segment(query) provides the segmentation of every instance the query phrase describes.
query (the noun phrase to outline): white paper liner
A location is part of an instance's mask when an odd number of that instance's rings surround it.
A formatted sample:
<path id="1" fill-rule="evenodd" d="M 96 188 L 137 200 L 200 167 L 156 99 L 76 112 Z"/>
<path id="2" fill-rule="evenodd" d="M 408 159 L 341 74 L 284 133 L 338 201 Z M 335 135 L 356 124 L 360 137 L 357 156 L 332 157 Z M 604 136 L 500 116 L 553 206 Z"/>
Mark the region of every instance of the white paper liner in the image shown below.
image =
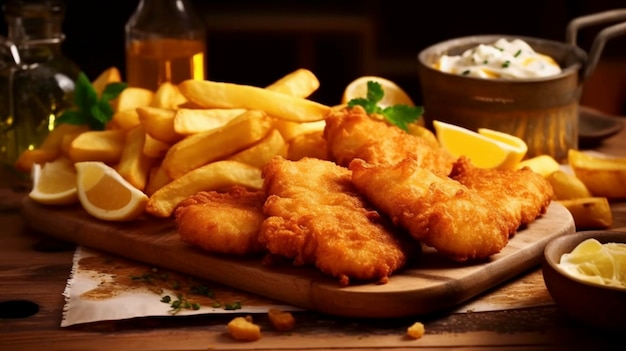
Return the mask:
<path id="1" fill-rule="evenodd" d="M 79 262 L 82 259 L 104 254 L 94 250 L 78 246 L 73 257 L 73 266 L 63 294 L 65 301 L 61 324 L 61 328 L 76 324 L 110 320 L 120 320 L 138 317 L 169 316 L 173 317 L 206 314 L 253 313 L 266 313 L 271 308 L 276 308 L 285 311 L 299 311 L 303 309 L 297 307 L 279 304 L 272 304 L 268 299 L 268 304 L 260 306 L 242 304 L 241 309 L 227 310 L 222 307 L 200 306 L 199 310 L 182 309 L 173 316 L 170 304 L 161 302 L 160 297 L 157 293 L 142 289 L 127 291 L 102 299 L 86 299 L 81 296 L 85 293 L 91 291 L 102 284 L 112 280 L 114 275 L 103 273 L 94 274 L 94 272 L 81 269 Z M 172 290 L 164 289 L 161 295 L 176 296 L 177 292 Z"/>

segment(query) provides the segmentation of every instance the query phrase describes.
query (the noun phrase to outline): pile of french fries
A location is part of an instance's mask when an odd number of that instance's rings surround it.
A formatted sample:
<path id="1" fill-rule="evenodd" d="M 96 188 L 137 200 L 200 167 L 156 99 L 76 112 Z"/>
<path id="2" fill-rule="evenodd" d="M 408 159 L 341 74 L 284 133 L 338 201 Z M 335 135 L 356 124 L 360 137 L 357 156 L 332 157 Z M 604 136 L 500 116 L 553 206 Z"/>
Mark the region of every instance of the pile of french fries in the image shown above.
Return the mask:
<path id="1" fill-rule="evenodd" d="M 219 190 L 234 185 L 241 185 L 251 189 L 262 189 L 261 170 L 273 156 L 279 155 L 288 159 L 296 160 L 306 156 L 327 159 L 326 145 L 323 138 L 324 120 L 332 108 L 307 98 L 320 86 L 317 77 L 309 70 L 299 68 L 266 87 L 260 87 L 203 80 L 189 80 L 176 85 L 163 82 L 156 91 L 128 86 L 111 104 L 115 112 L 106 129 L 101 131 L 88 130 L 85 126 L 62 124 L 55 129 L 38 149 L 25 152 L 16 164 L 16 168 L 28 173 L 34 163 L 45 163 L 60 157 L 68 157 L 72 162 L 89 161 L 102 161 L 114 167 L 129 183 L 149 196 L 146 212 L 156 217 L 170 217 L 179 201 L 202 190 Z M 100 95 L 108 82 L 120 81 L 119 70 L 111 68 L 100 75 L 92 84 Z"/>

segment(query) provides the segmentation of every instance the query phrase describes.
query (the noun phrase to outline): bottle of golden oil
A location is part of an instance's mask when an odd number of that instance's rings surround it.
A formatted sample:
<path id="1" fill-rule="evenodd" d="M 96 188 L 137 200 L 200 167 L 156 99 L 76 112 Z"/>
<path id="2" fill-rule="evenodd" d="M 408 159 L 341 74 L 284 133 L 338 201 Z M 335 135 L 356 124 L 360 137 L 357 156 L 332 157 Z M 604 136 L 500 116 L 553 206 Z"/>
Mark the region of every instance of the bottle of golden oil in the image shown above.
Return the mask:
<path id="1" fill-rule="evenodd" d="M 194 12 L 188 0 L 140 0 L 137 9 L 126 24 L 126 81 L 129 86 L 144 88 L 155 91 L 161 83 L 166 82 L 177 84 L 184 80 L 191 79 L 205 79 L 206 31 L 204 23 L 198 14 Z"/>
<path id="2" fill-rule="evenodd" d="M 79 67 L 61 53 L 61 44 L 65 37 L 61 30 L 65 12 L 63 0 L 9 0 L 4 4 L 3 9 L 7 24 L 7 37 L 0 37 L 0 165 L 12 168 L 15 162 L 23 151 L 36 148 L 54 127 L 55 119 L 63 110 L 72 106 L 72 98 L 76 80 L 80 71 Z"/>

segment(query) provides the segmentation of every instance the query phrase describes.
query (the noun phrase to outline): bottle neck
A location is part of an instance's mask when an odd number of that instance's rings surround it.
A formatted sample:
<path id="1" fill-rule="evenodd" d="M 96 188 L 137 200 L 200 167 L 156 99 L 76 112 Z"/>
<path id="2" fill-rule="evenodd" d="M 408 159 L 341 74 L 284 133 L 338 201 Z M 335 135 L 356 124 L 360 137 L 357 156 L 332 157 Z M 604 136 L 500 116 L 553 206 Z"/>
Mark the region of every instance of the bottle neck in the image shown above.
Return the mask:
<path id="1" fill-rule="evenodd" d="M 184 39 L 201 40 L 205 40 L 205 28 L 204 23 L 199 15 L 187 0 L 140 0 L 138 7 L 127 23 L 126 26 L 127 40 L 138 39 L 146 39 L 150 37 L 164 37 Z"/>
<path id="2" fill-rule="evenodd" d="M 7 40 L 17 49 L 22 63 L 45 61 L 60 53 L 60 46 L 65 37 L 62 31 L 62 26 L 64 10 L 60 2 L 53 0 L 44 0 L 37 2 L 28 2 L 21 0 L 13 0 L 8 2 L 4 7 L 7 24 Z"/>

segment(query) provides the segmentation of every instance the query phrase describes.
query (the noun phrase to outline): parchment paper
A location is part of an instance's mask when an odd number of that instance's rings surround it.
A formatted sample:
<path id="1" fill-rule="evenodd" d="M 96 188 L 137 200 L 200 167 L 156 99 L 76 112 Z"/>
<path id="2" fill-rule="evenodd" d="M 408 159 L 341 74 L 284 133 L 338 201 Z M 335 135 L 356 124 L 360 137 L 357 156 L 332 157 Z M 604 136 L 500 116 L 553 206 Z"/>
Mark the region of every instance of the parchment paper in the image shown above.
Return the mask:
<path id="1" fill-rule="evenodd" d="M 72 270 L 64 291 L 65 303 L 61 327 L 65 327 L 76 324 L 108 320 L 120 320 L 138 317 L 161 316 L 184 316 L 202 314 L 250 313 L 266 313 L 271 307 L 286 311 L 297 311 L 301 309 L 210 282 L 153 267 L 140 263 L 79 246 L 75 251 Z M 172 306 L 177 301 L 181 301 L 183 306 L 179 309 Z M 190 303 L 186 308 L 184 302 Z"/>

